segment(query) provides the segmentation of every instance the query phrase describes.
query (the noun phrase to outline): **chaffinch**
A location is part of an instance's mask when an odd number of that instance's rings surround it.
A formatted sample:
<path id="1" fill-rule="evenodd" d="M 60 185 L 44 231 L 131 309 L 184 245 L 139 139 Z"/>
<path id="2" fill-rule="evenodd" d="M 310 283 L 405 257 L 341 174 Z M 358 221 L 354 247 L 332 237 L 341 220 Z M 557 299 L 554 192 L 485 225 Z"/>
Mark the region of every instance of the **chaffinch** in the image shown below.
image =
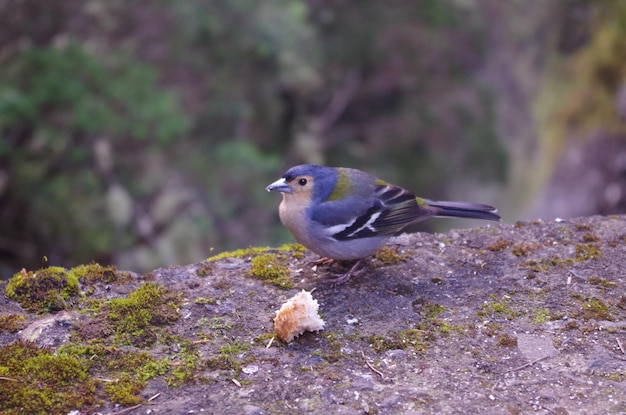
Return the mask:
<path id="1" fill-rule="evenodd" d="M 359 170 L 348 168 L 337 168 L 314 165 L 299 165 L 289 169 L 281 178 L 268 186 L 265 190 L 281 192 L 283 197 L 279 207 L 280 220 L 301 245 L 322 256 L 335 260 L 360 260 L 372 254 L 382 247 L 390 237 L 400 232 L 407 226 L 434 216 L 472 218 L 497 221 L 501 220 L 494 207 L 476 203 L 433 201 L 418 197 L 403 188 L 386 182 Z M 348 280 L 361 263 L 358 261 L 348 273 L 336 280 L 339 284 Z"/>

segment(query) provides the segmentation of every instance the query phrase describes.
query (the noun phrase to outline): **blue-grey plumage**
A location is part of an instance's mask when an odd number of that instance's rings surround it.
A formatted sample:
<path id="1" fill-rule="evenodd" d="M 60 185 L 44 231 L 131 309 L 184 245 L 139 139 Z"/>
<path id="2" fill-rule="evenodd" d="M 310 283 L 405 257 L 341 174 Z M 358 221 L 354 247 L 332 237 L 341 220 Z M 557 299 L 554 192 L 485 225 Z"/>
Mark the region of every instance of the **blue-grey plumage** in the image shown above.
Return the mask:
<path id="1" fill-rule="evenodd" d="M 282 178 L 267 186 L 266 190 L 280 192 L 284 195 L 278 211 L 282 223 L 293 235 L 296 240 L 312 251 L 322 256 L 338 260 L 348 260 L 361 259 L 374 253 L 392 236 L 399 233 L 407 226 L 435 216 L 472 218 L 499 221 L 496 209 L 488 205 L 463 202 L 441 202 L 420 198 L 403 188 L 386 182 L 359 170 L 312 165 L 299 165 L 289 169 Z"/>

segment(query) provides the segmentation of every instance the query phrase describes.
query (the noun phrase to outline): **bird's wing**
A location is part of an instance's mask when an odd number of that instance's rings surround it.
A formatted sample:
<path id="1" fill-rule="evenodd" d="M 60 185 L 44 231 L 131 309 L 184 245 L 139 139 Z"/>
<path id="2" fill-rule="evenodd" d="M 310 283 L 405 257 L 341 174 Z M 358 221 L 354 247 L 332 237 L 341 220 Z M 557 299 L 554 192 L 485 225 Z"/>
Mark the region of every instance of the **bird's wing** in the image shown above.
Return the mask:
<path id="1" fill-rule="evenodd" d="M 374 196 L 366 198 L 349 198 L 339 201 L 326 202 L 324 208 L 314 212 L 312 219 L 322 224 L 333 238 L 339 240 L 347 240 L 377 236 L 386 236 L 396 234 L 409 224 L 422 220 L 434 215 L 435 213 L 426 203 L 422 204 L 418 203 L 419 199 L 411 193 L 397 186 L 385 184 L 380 184 L 375 187 Z"/>

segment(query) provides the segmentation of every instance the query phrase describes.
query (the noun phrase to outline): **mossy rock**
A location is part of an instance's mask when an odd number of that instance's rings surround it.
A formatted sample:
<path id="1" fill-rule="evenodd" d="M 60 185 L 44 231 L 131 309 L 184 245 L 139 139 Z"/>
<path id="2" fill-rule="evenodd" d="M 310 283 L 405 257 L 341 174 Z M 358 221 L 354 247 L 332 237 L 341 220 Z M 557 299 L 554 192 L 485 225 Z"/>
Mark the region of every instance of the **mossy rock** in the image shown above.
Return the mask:
<path id="1" fill-rule="evenodd" d="M 15 300 L 23 307 L 38 312 L 58 311 L 67 308 L 67 301 L 79 295 L 79 289 L 78 278 L 73 274 L 61 267 L 47 267 L 34 272 L 23 269 L 20 272 L 16 273 L 6 286 L 6 296 Z"/>

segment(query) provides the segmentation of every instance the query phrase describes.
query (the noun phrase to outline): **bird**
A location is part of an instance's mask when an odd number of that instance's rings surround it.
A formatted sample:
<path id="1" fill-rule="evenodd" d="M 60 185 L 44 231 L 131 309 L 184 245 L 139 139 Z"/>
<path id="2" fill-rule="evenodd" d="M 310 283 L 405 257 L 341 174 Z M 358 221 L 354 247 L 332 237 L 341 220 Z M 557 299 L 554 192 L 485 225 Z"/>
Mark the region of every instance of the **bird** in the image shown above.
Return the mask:
<path id="1" fill-rule="evenodd" d="M 290 167 L 283 176 L 266 187 L 267 192 L 273 191 L 282 193 L 282 200 L 279 206 L 279 216 L 282 223 L 299 243 L 320 256 L 332 260 L 357 260 L 353 267 L 342 276 L 333 280 L 336 285 L 347 281 L 361 265 L 362 261 L 385 245 L 389 238 L 400 233 L 407 226 L 432 217 L 456 217 L 500 221 L 497 209 L 489 205 L 465 202 L 435 201 L 419 197 L 399 186 L 386 182 L 358 169 L 307 164 Z"/>

